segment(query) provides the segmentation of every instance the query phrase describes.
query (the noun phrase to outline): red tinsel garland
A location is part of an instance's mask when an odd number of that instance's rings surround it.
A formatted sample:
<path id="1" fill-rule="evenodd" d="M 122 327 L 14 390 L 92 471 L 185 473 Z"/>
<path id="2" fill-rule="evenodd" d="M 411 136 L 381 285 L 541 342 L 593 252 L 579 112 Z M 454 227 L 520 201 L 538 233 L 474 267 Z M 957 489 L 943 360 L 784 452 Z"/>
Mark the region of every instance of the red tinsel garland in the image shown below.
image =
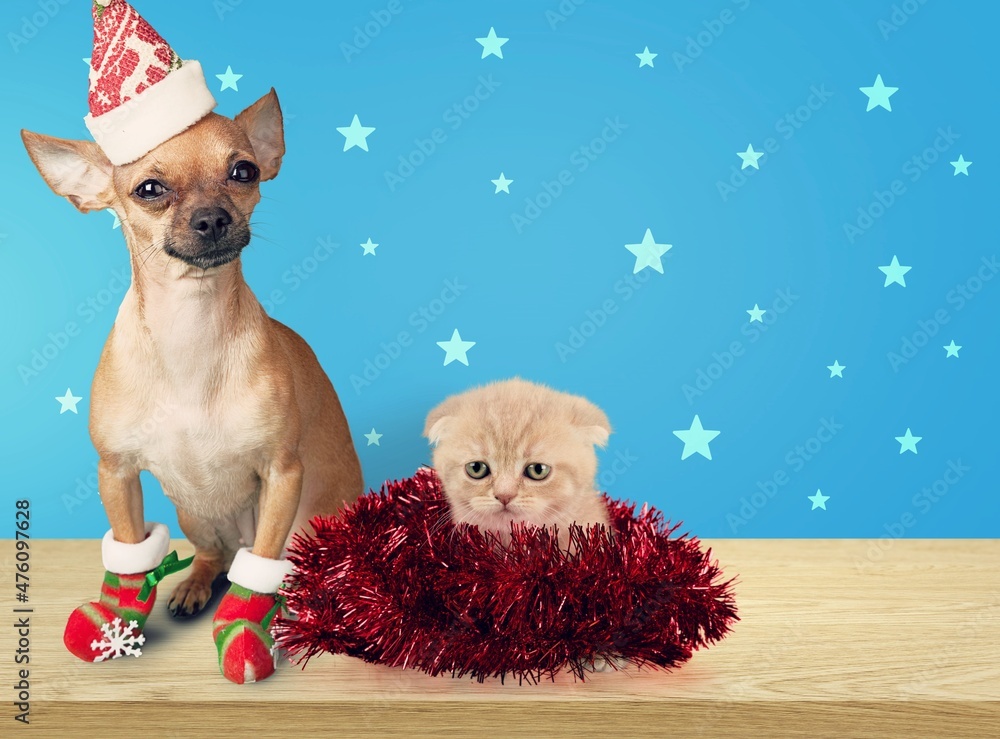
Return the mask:
<path id="1" fill-rule="evenodd" d="M 423 467 L 410 479 L 386 483 L 380 491 L 363 496 L 337 517 L 314 518 L 315 535 L 295 535 L 288 557 L 295 569 L 282 591 L 293 618 L 276 620 L 274 633 L 280 646 L 301 663 L 322 652 L 347 654 L 370 662 L 419 669 L 432 674 L 471 675 L 479 681 L 508 674 L 535 682 L 569 668 L 581 680 L 595 658 L 618 658 L 637 666 L 675 667 L 689 658 L 694 650 L 723 638 L 737 618 L 732 591 L 733 579 L 717 583 L 722 571 L 694 537 L 669 538 L 678 527 L 664 524 L 661 512 L 645 506 L 636 517 L 635 506 L 604 497 L 616 535 L 611 538 L 603 527 L 571 527 L 578 549 L 573 555 L 559 549 L 557 537 L 544 528 L 516 524 L 510 547 L 502 547 L 492 533 L 448 522 L 448 505 L 434 471 Z"/>

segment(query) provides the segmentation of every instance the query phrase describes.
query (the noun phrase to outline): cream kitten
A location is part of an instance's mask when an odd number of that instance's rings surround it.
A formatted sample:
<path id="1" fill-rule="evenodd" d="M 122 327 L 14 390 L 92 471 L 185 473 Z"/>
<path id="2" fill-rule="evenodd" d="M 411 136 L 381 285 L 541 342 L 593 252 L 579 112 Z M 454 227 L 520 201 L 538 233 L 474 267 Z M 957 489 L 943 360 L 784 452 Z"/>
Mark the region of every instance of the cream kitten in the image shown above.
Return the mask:
<path id="1" fill-rule="evenodd" d="M 565 550 L 569 543 L 569 523 L 608 525 L 607 510 L 594 486 L 598 466 L 593 445 L 604 446 L 612 429 L 606 416 L 597 406 L 585 399 L 515 378 L 483 386 L 449 398 L 429 413 L 423 434 L 435 445 L 432 463 L 443 485 L 454 523 L 467 523 L 498 532 L 504 544 L 510 543 L 510 522 L 522 521 L 541 526 L 557 524 L 560 544 Z"/>

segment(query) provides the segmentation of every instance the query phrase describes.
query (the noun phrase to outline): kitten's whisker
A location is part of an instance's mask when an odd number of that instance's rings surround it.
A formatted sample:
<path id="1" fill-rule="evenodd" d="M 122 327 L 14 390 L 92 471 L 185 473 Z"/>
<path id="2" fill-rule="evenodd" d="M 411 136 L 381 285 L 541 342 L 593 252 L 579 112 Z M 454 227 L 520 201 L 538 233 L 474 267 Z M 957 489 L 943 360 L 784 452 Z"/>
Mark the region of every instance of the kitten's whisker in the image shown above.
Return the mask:
<path id="1" fill-rule="evenodd" d="M 445 509 L 438 517 L 429 528 L 429 531 L 432 536 L 436 534 L 450 522 L 451 518 L 450 510 Z"/>

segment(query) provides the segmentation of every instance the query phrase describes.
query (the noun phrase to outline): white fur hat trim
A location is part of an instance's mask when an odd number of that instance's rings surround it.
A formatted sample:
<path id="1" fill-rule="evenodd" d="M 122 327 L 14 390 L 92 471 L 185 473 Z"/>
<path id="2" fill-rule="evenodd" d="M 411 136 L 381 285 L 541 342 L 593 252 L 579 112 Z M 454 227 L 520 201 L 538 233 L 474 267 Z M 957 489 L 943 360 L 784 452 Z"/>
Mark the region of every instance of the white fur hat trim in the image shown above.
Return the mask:
<path id="1" fill-rule="evenodd" d="M 113 165 L 123 165 L 136 160 L 166 141 L 182 132 L 204 117 L 215 108 L 216 102 L 206 83 L 200 62 L 188 60 L 137 96 L 96 117 L 89 114 L 83 119 L 95 140 Z"/>

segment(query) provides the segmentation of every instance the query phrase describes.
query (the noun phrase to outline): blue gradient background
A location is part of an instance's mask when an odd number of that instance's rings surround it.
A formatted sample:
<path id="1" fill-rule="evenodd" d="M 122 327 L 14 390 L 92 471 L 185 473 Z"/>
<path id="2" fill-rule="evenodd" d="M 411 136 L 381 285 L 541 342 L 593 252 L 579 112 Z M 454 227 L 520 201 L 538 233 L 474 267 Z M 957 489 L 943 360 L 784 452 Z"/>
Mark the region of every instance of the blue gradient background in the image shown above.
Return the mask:
<path id="1" fill-rule="evenodd" d="M 137 2 L 139 10 L 182 56 L 201 60 L 224 115 L 233 115 L 275 86 L 286 114 L 287 159 L 256 213 L 256 237 L 242 259 L 247 280 L 273 314 L 308 339 L 341 395 L 370 487 L 409 474 L 430 456 L 420 433 L 425 412 L 450 393 L 515 374 L 587 396 L 606 410 L 616 430 L 602 459 L 605 486 L 613 496 L 649 502 L 704 537 L 879 537 L 906 513 L 915 520 L 904 536 L 981 537 L 1000 534 L 997 439 L 1000 279 L 988 281 L 960 307 L 953 291 L 996 254 L 997 109 L 992 65 L 986 62 L 1000 11 L 980 3 L 908 3 L 916 12 L 886 38 L 878 23 L 893 18 L 891 2 L 585 2 L 558 23 L 559 3 L 408 2 L 361 52 L 346 59 L 341 45 L 388 3 Z M 123 291 L 113 275 L 128 270 L 127 249 L 108 212 L 83 216 L 51 194 L 28 160 L 18 137 L 19 128 L 85 139 L 86 67 L 91 41 L 89 3 L 73 1 L 47 17 L 44 2 L 3 3 L 0 235 L 3 351 L 0 366 L 0 452 L 5 473 L 4 499 L 31 498 L 33 536 L 97 537 L 108 525 L 93 484 L 97 459 L 87 433 L 89 386 Z M 623 245 L 640 241 L 646 228 L 673 249 L 630 297 L 618 283 L 631 274 L 634 260 Z M 695 414 L 721 434 L 711 445 L 713 459 L 680 459 L 682 444 L 671 431 L 688 428 Z M 852 244 L 842 228 L 898 178 L 907 190 Z M 941 308 L 949 323 L 896 372 L 887 357 Z M 724 200 L 716 184 L 732 177 L 749 142 L 760 152 L 769 137 L 781 147 Z M 565 168 L 575 179 L 521 234 L 511 222 Z M 385 179 L 437 127 L 448 138 L 393 191 Z M 22 381 L 18 371 L 72 320 L 81 330 L 37 375 Z M 577 352 L 561 358 L 556 348 L 610 298 L 617 309 Z M 414 340 L 370 385 L 356 389 L 351 382 L 403 330 Z M 960 138 L 914 181 L 903 168 L 949 126 Z M 582 173 L 571 156 L 601 134 L 608 117 L 628 126 Z M 673 58 L 726 9 L 733 20 L 682 69 Z M 781 289 L 799 298 L 754 338 L 745 310 L 771 307 Z M 457 278 L 463 293 L 425 328 L 410 318 Z M 179 537 L 174 509 L 145 472 L 147 518 L 166 522 Z M 498 87 L 456 128 L 445 114 L 491 76 Z M 442 341 L 456 328 L 474 342 L 469 365 L 443 365 Z M 899 90 L 886 110 L 867 112 L 861 91 L 878 75 Z M 369 151 L 344 151 L 340 133 L 356 113 L 373 132 Z M 775 125 L 807 102 L 814 84 L 833 93 L 798 129 Z M 913 499 L 943 477 L 951 460 L 970 469 L 935 502 Z M 912 268 L 905 287 L 884 288 L 881 271 L 894 255 Z M 505 38 L 504 59 L 480 59 L 479 38 L 492 26 Z M 843 427 L 807 461 L 795 449 L 809 446 L 824 418 Z M 721 376 L 709 365 L 736 340 L 745 350 Z M 341 244 L 304 279 L 317 239 Z M 238 91 L 220 91 L 215 76 L 229 65 L 242 76 Z M 82 397 L 79 415 L 57 412 L 66 386 Z M 700 370 L 718 376 L 700 397 L 684 396 Z M 920 454 L 900 454 L 896 440 L 911 426 Z M 758 494 L 778 471 L 788 476 L 773 498 Z M 514 180 L 510 196 L 492 192 L 500 171 Z M 952 175 L 959 153 L 974 163 L 969 177 Z M 647 45 L 658 55 L 651 70 L 633 56 Z M 824 512 L 806 500 L 819 488 L 830 497 Z M 953 339 L 964 347 L 956 360 L 940 348 Z M 361 257 L 366 238 L 380 244 L 376 257 Z M 362 435 L 375 426 L 382 445 L 368 447 Z M 842 380 L 828 377 L 835 358 L 847 367 Z M 78 307 L 93 299 L 106 303 L 92 314 Z M 23 23 L 46 19 L 29 40 Z"/>

